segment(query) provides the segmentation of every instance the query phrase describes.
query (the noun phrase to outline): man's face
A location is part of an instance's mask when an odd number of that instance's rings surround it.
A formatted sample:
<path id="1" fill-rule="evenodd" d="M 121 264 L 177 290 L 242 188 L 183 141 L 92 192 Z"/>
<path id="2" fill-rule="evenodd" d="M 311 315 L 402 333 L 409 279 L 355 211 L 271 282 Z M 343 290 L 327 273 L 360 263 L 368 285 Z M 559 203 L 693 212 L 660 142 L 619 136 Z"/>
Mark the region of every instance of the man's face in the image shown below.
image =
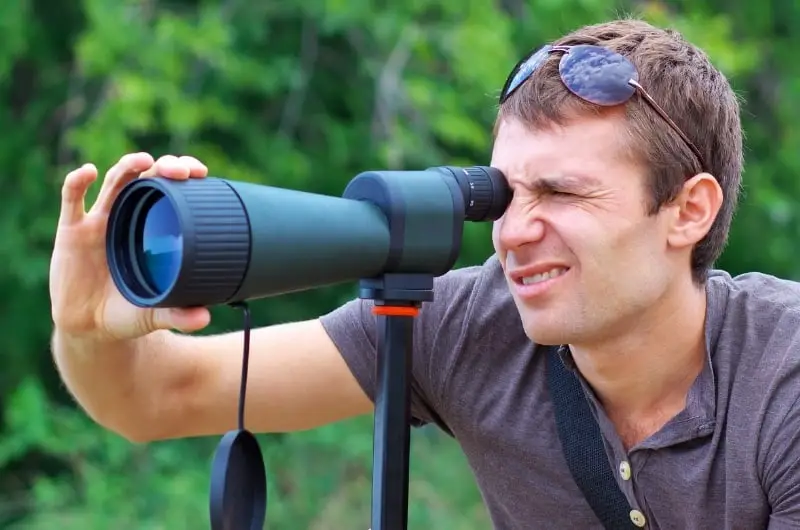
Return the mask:
<path id="1" fill-rule="evenodd" d="M 513 198 L 504 216 L 494 224 L 493 241 L 527 334 L 533 341 L 544 344 L 567 344 L 590 346 L 622 334 L 666 293 L 678 270 L 674 256 L 668 260 L 666 215 L 648 216 L 646 210 L 646 178 L 643 170 L 622 156 L 621 121 L 607 117 L 586 117 L 567 126 L 532 132 L 514 120 L 500 126 L 494 147 L 491 165 L 504 172 L 513 191 Z"/>

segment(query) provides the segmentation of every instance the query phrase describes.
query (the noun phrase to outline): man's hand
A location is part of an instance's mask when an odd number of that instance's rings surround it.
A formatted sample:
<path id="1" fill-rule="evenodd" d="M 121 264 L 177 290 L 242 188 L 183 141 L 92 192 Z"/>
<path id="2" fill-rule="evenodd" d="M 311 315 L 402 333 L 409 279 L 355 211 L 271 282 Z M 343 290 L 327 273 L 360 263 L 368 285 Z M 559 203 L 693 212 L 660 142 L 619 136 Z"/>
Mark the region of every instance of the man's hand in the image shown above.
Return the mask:
<path id="1" fill-rule="evenodd" d="M 207 167 L 194 157 L 165 155 L 156 161 L 147 153 L 125 154 L 106 174 L 97 199 L 87 213 L 84 204 L 87 189 L 98 177 L 97 167 L 88 163 L 68 174 L 63 184 L 61 208 L 50 269 L 50 288 L 52 315 L 56 328 L 66 335 L 99 341 L 136 338 L 159 329 L 176 329 L 186 332 L 199 330 L 208 325 L 210 317 L 207 308 L 179 309 L 143 309 L 135 307 L 124 299 L 114 285 L 107 267 L 105 244 L 108 215 L 114 201 L 125 184 L 136 178 L 157 175 L 174 179 L 201 178 L 207 175 Z"/>

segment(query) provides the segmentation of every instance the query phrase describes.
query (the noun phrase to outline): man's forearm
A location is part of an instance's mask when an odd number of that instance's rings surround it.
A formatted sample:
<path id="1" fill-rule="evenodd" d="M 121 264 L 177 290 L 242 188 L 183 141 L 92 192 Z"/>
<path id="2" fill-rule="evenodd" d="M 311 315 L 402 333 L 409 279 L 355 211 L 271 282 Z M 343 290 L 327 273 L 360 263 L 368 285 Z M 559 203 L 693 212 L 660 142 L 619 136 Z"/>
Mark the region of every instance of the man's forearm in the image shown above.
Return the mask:
<path id="1" fill-rule="evenodd" d="M 172 333 L 165 331 L 156 332 L 136 340 L 109 342 L 99 342 L 71 336 L 56 330 L 52 338 L 52 347 L 55 363 L 69 391 L 90 417 L 99 424 L 131 440 L 142 441 L 154 438 L 165 420 L 164 416 L 168 409 L 169 393 L 176 378 L 173 366 L 170 370 L 169 352 Z"/>

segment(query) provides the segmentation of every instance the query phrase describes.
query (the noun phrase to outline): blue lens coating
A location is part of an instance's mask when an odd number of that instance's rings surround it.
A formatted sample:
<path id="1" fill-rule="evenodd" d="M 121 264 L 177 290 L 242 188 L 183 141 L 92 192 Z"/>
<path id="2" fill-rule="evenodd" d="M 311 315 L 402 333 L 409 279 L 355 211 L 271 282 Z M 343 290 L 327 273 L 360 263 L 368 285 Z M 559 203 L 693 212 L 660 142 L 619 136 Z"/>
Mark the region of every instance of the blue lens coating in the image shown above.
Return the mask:
<path id="1" fill-rule="evenodd" d="M 545 45 L 519 65 L 518 69 L 504 90 L 501 96 L 501 102 L 506 99 L 523 83 L 533 74 L 547 56 L 552 48 L 550 45 Z"/>
<path id="2" fill-rule="evenodd" d="M 624 57 L 606 48 L 589 45 L 577 45 L 570 48 L 560 62 L 559 69 L 564 84 L 575 94 L 585 100 L 598 105 L 607 106 L 619 105 L 625 102 L 633 95 L 635 88 L 629 81 L 637 81 L 637 72 L 632 63 Z"/>
<path id="3" fill-rule="evenodd" d="M 183 239 L 179 224 L 178 216 L 170 202 L 166 197 L 162 196 L 153 205 L 146 214 L 143 231 L 142 244 L 142 264 L 143 272 L 151 287 L 160 293 L 170 288 L 177 278 L 179 273 L 183 255 Z"/>

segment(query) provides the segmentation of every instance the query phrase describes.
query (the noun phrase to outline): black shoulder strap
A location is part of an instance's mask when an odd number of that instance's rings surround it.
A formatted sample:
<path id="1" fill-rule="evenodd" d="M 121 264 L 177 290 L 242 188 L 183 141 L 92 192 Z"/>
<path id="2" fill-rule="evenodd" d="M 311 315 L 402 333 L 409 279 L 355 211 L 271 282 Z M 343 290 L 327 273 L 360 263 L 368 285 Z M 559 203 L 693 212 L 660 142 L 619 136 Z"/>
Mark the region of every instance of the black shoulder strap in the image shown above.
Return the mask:
<path id="1" fill-rule="evenodd" d="M 617 483 L 604 448 L 599 427 L 590 409 L 581 385 L 575 374 L 565 367 L 556 347 L 548 347 L 547 372 L 549 391 L 554 405 L 556 424 L 566 460 L 573 477 L 591 507 L 606 529 L 636 528 L 630 519 L 630 505 Z"/>

